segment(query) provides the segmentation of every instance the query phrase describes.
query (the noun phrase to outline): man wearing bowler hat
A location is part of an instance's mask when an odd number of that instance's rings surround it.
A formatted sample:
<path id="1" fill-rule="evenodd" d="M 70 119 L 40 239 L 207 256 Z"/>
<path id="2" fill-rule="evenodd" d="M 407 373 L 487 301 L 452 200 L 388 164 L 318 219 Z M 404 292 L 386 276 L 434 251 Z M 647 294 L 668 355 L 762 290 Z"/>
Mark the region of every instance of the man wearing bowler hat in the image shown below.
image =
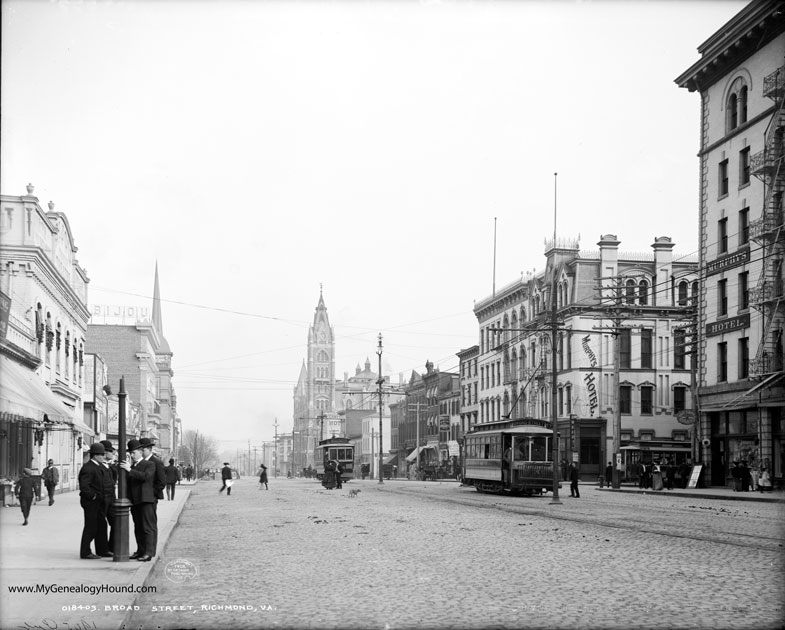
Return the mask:
<path id="1" fill-rule="evenodd" d="M 80 546 L 80 558 L 85 559 L 97 559 L 101 557 L 112 557 L 108 545 L 106 525 L 106 512 L 105 495 L 109 492 L 113 492 L 113 484 L 110 471 L 104 466 L 105 448 L 101 443 L 93 443 L 89 449 L 90 458 L 81 468 L 78 477 L 80 493 L 80 503 L 84 513 L 84 523 Z M 90 548 L 95 540 L 95 554 Z"/>
<path id="2" fill-rule="evenodd" d="M 136 552 L 129 557 L 142 562 L 149 561 L 155 553 L 155 545 L 157 538 L 157 523 L 155 511 L 155 505 L 156 501 L 154 483 L 156 473 L 155 464 L 151 461 L 144 459 L 142 446 L 139 440 L 133 439 L 128 442 L 127 448 L 130 458 L 120 463 L 120 467 L 128 472 L 128 483 L 129 497 L 132 503 L 131 512 L 134 523 L 134 533 L 137 545 Z"/>
<path id="3" fill-rule="evenodd" d="M 153 483 L 154 487 L 156 500 L 154 506 L 155 532 L 155 536 L 152 545 L 153 555 L 154 557 L 157 549 L 157 505 L 159 500 L 163 500 L 164 496 L 164 489 L 166 485 L 166 479 L 165 466 L 162 460 L 155 455 L 152 447 L 156 444 L 154 439 L 144 437 L 139 440 L 142 446 L 144 459 L 153 462 L 156 468 L 156 475 Z"/>
<path id="4" fill-rule="evenodd" d="M 220 494 L 225 488 L 227 491 L 227 496 L 231 496 L 231 482 L 233 477 L 229 462 L 224 462 L 224 466 L 221 471 L 222 481 L 222 486 L 219 490 Z M 229 482 L 227 485 L 227 480 Z"/>
<path id="5" fill-rule="evenodd" d="M 114 520 L 115 516 L 114 509 L 114 505 L 116 494 L 115 490 L 118 479 L 118 471 L 117 464 L 114 460 L 115 456 L 115 450 L 110 440 L 104 440 L 100 442 L 104 447 L 105 453 L 104 464 L 111 474 L 112 480 L 112 485 L 111 492 L 106 492 L 104 497 L 106 508 L 106 517 L 108 528 L 108 546 L 110 551 L 114 551 Z"/>

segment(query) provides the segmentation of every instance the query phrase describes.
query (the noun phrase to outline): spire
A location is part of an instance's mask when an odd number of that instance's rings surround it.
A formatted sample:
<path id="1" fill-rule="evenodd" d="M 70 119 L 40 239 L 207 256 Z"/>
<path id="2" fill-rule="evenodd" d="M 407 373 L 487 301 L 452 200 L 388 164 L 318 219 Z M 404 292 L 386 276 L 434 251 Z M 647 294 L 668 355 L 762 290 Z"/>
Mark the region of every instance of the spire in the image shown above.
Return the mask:
<path id="1" fill-rule="evenodd" d="M 162 320 L 160 302 L 160 296 L 159 281 L 157 260 L 156 259 L 154 284 L 153 307 L 152 323 L 155 329 L 160 335 L 162 332 Z"/>
<path id="2" fill-rule="evenodd" d="M 156 261 L 154 286 L 153 305 L 152 324 L 160 339 L 161 344 L 157 352 L 164 354 L 171 354 L 170 348 L 163 334 L 159 281 L 157 259 Z"/>

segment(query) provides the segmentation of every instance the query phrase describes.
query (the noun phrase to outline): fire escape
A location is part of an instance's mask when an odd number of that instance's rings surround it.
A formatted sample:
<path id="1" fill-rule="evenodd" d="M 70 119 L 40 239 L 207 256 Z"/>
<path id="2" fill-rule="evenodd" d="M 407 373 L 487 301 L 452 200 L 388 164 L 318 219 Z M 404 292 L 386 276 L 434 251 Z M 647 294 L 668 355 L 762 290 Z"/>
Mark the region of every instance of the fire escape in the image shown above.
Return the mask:
<path id="1" fill-rule="evenodd" d="M 764 200 L 761 217 L 750 223 L 750 238 L 759 245 L 762 267 L 756 286 L 750 289 L 750 303 L 762 316 L 762 334 L 755 356 L 750 361 L 750 376 L 761 378 L 783 371 L 783 324 L 785 320 L 785 299 L 783 295 L 783 259 L 785 255 L 785 235 L 783 223 L 783 195 L 785 189 L 785 89 L 785 66 L 764 78 L 763 94 L 774 102 L 775 108 L 765 134 L 765 148 L 750 159 L 750 171 L 764 183 Z"/>

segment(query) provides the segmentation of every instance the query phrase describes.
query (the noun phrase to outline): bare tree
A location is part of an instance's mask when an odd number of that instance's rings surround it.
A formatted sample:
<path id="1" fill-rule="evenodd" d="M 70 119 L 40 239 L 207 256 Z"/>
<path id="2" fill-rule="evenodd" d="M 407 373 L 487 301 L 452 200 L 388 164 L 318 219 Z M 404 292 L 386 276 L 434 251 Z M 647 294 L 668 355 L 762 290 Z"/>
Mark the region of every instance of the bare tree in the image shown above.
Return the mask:
<path id="1" fill-rule="evenodd" d="M 197 430 L 187 430 L 184 435 L 181 450 L 183 457 L 187 456 L 195 471 L 198 480 L 203 469 L 217 466 L 218 461 L 217 448 L 217 440 L 212 436 L 201 433 Z"/>

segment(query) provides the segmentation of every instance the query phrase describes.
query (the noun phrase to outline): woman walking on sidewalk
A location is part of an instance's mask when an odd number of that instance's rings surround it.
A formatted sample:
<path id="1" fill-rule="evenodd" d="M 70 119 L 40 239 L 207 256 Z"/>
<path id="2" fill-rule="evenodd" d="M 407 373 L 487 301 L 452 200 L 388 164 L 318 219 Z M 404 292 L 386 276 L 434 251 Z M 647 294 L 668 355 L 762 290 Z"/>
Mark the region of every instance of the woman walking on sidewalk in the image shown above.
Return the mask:
<path id="1" fill-rule="evenodd" d="M 15 492 L 20 504 L 24 519 L 23 526 L 28 525 L 28 519 L 34 496 L 40 502 L 40 487 L 33 475 L 33 471 L 28 468 L 24 468 L 20 479 L 16 486 Z"/>

